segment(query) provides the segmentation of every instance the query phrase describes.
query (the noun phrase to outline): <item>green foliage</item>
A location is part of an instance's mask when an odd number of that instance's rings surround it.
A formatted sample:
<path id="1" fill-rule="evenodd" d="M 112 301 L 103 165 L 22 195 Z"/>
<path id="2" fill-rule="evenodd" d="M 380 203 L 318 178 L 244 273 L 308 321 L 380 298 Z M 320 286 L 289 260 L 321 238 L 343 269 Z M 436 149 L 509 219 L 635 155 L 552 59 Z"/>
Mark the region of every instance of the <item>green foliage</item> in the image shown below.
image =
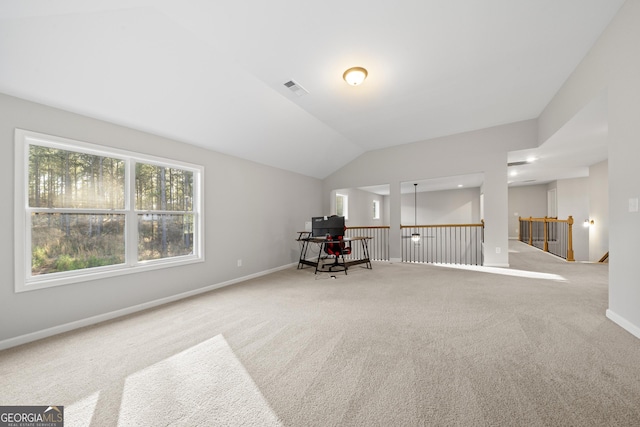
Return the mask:
<path id="1" fill-rule="evenodd" d="M 102 266 L 106 266 L 116 264 L 121 261 L 114 257 L 110 257 L 100 258 L 92 255 L 86 258 L 74 258 L 68 255 L 64 254 L 59 256 L 55 263 L 54 270 L 59 272 L 64 271 L 69 271 Z"/>
<path id="2" fill-rule="evenodd" d="M 159 259 L 169 257 L 185 255 L 192 253 L 193 247 L 193 234 L 189 232 L 193 227 L 193 216 L 187 215 L 166 215 L 152 220 L 141 221 L 139 225 L 138 260 L 146 260 Z"/>
<path id="3" fill-rule="evenodd" d="M 32 260 L 32 266 L 35 268 L 40 268 L 47 263 L 48 257 L 47 252 L 45 248 L 40 246 L 33 247 Z"/>
<path id="4" fill-rule="evenodd" d="M 124 215 L 41 214 L 32 216 L 32 274 L 36 275 L 113 265 L 124 263 L 125 252 L 124 245 Z M 142 215 L 139 224 L 138 260 L 148 260 L 187 255 L 193 251 L 193 215 L 153 215 L 147 219 Z"/>
<path id="5" fill-rule="evenodd" d="M 68 255 L 62 253 L 55 262 L 55 271 L 62 271 L 77 270 L 75 259 Z"/>
<path id="6" fill-rule="evenodd" d="M 64 271 L 68 271 L 94 267 L 118 264 L 124 262 L 124 215 L 89 215 L 41 214 L 33 216 L 32 239 L 32 274 L 36 275 Z"/>

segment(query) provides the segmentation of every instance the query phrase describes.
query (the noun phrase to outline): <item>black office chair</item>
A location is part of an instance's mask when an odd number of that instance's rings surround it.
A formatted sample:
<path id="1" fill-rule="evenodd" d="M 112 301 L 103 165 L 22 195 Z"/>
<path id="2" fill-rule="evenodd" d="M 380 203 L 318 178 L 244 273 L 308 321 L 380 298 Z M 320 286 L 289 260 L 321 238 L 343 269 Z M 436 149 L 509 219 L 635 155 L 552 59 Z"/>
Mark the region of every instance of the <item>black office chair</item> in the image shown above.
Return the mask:
<path id="1" fill-rule="evenodd" d="M 330 256 L 336 257 L 334 263 L 329 266 L 329 271 L 333 271 L 334 268 L 342 268 L 347 275 L 347 267 L 345 263 L 344 256 L 351 254 L 351 246 L 345 242 L 342 235 L 334 236 L 327 235 L 327 241 L 324 246 L 324 251 Z M 342 257 L 342 262 L 340 265 L 339 258 Z"/>

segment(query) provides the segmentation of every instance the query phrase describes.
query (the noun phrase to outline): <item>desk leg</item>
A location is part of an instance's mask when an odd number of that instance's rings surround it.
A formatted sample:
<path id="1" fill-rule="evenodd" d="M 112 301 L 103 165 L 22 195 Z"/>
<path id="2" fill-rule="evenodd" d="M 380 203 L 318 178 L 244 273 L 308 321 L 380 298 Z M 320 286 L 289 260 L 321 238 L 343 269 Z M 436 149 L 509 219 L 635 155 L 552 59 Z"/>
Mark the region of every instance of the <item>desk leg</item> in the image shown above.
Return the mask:
<path id="1" fill-rule="evenodd" d="M 372 268 L 368 247 L 367 239 L 363 239 L 362 242 L 363 251 L 366 261 L 367 259 L 366 265 L 368 269 L 372 269 Z"/>
<path id="2" fill-rule="evenodd" d="M 303 240 L 302 243 L 299 261 L 297 269 L 305 268 L 304 267 L 303 260 L 306 259 L 306 255 L 309 241 Z"/>
<path id="3" fill-rule="evenodd" d="M 345 260 L 344 254 L 342 252 L 337 256 L 342 257 L 342 261 L 344 269 L 345 275 L 349 274 L 347 273 L 348 267 Z"/>
<path id="4" fill-rule="evenodd" d="M 318 259 L 316 264 L 316 268 L 314 274 L 317 274 L 321 262 L 321 258 L 324 248 L 325 243 L 323 242 L 324 243 L 320 243 L 320 248 L 318 256 Z"/>

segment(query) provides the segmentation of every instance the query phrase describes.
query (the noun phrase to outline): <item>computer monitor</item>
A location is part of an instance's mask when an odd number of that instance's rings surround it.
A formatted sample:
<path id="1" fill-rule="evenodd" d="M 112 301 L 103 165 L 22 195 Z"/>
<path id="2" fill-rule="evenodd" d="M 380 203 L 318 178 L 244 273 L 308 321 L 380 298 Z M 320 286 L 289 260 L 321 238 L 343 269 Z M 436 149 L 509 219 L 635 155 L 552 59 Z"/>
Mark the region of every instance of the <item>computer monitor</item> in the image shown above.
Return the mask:
<path id="1" fill-rule="evenodd" d="M 333 215 L 335 216 L 313 217 L 312 220 L 312 237 L 325 237 L 326 235 L 337 236 L 343 236 L 345 228 L 345 220 L 343 216 Z"/>

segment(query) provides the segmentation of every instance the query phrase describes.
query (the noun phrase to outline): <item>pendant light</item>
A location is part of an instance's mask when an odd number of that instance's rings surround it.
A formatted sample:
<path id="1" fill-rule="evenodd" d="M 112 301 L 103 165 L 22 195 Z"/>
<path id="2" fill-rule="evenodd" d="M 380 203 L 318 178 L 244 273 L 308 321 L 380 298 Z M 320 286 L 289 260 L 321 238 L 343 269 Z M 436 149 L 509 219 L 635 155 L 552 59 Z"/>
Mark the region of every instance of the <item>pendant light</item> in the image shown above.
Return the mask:
<path id="1" fill-rule="evenodd" d="M 418 227 L 417 226 L 417 183 L 414 183 L 414 226 Z M 411 239 L 414 243 L 419 243 L 421 239 L 421 235 L 417 232 L 417 228 L 413 234 L 412 232 Z"/>

